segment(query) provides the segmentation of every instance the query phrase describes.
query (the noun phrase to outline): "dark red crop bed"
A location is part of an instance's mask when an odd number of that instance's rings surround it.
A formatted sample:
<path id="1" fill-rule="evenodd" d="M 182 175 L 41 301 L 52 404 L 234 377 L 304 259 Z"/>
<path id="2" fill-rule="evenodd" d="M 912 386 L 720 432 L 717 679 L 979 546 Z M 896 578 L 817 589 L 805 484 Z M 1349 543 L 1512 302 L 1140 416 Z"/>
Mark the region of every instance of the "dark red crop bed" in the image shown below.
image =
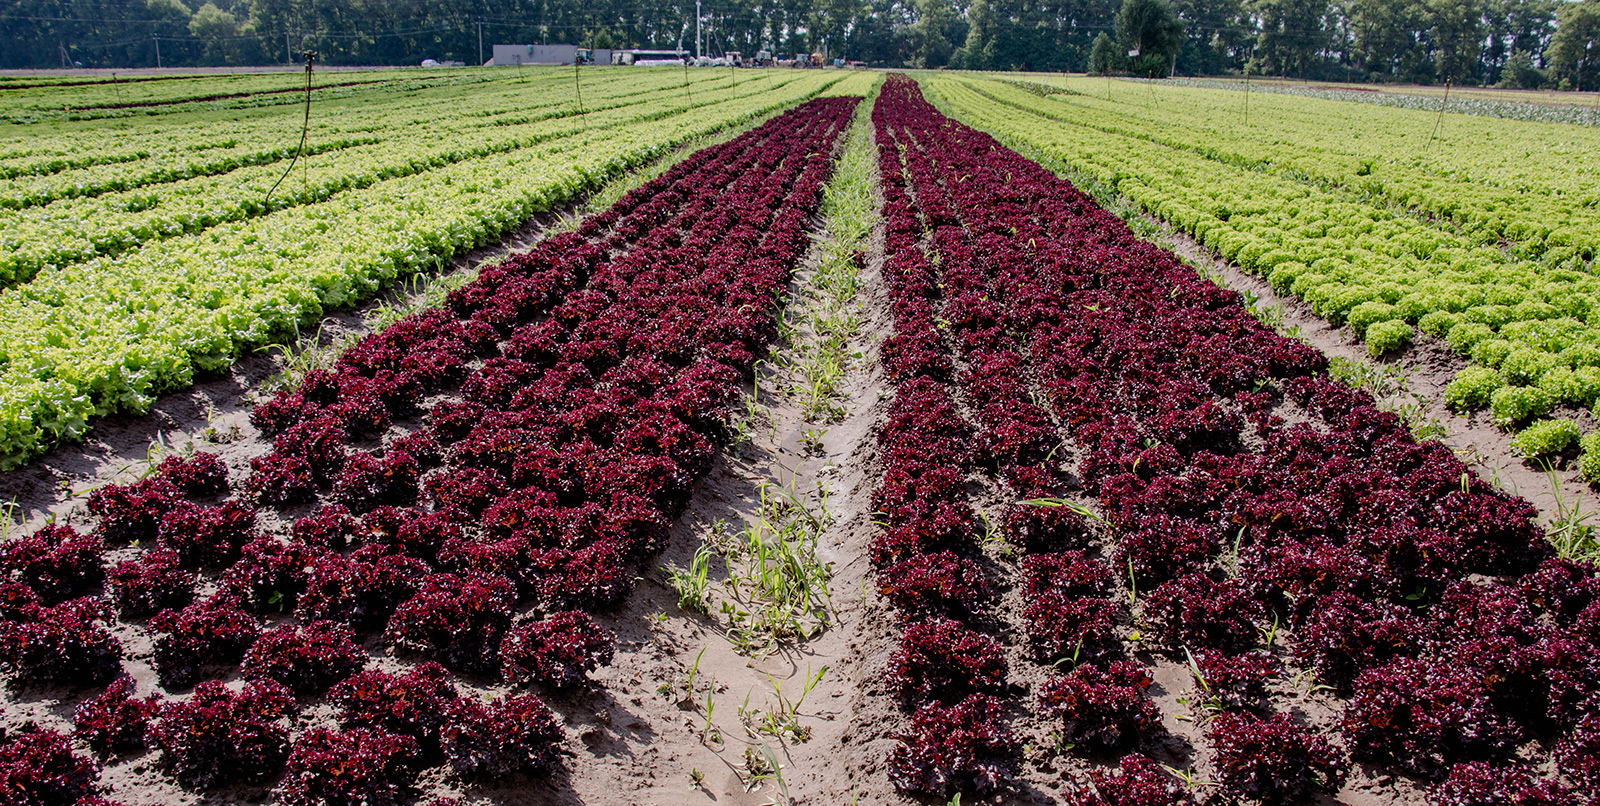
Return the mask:
<path id="1" fill-rule="evenodd" d="M 1390 792 L 1425 790 L 1436 804 L 1578 804 L 1600 797 L 1600 585 L 1593 568 L 1555 559 L 1527 503 L 1493 490 L 1437 443 L 1421 443 L 1368 396 L 1329 380 L 1321 354 L 1260 325 L 1237 294 L 1217 287 L 1132 231 L 1071 185 L 984 135 L 939 115 L 908 78 L 890 77 L 874 112 L 886 201 L 886 276 L 896 329 L 880 352 L 897 392 L 880 438 L 886 472 L 873 504 L 886 527 L 873 548 L 884 595 L 903 615 L 906 632 L 890 678 L 914 716 L 889 764 L 901 790 L 944 797 L 1005 789 L 1024 761 L 1005 715 L 1021 696 L 1008 687 L 995 601 L 997 586 L 1021 587 L 1026 604 L 1025 628 L 1037 660 L 1061 670 L 1026 703 L 1094 773 L 1064 779 L 1062 795 L 1075 804 L 1160 804 L 1207 800 L 1295 803 L 1339 791 L 1356 771 Z M 1190 750 L 1171 740 L 1149 695 L 1152 663 L 1160 657 L 1195 665 L 1204 745 Z M 997 578 L 1004 565 L 984 561 L 966 479 L 987 474 L 1014 503 L 1003 516 L 1002 533 L 1024 555 L 1016 581 Z M 1337 693 L 1337 715 L 1318 724 L 1272 688 L 1305 671 Z M 1181 769 L 1203 757 L 1212 786 L 1192 792 L 1148 757 Z M 1088 523 L 1059 502 L 1091 502 L 1108 524 Z"/>
<path id="2" fill-rule="evenodd" d="M 99 526 L 92 536 L 52 526 L 6 548 L 0 560 L 12 581 L 0 588 L 0 667 L 13 688 L 73 690 L 78 736 L 104 758 L 149 752 L 187 790 L 274 785 L 282 803 L 397 804 L 421 770 L 440 766 L 469 782 L 551 769 L 562 736 L 551 713 L 533 692 L 486 703 L 458 692 L 454 680 L 527 684 L 552 697 L 584 683 L 586 672 L 611 659 L 611 637 L 588 616 L 618 602 L 728 435 L 730 407 L 775 330 L 777 299 L 802 253 L 839 138 L 859 98 L 814 100 L 718 147 L 702 150 L 578 228 L 483 271 L 442 307 L 414 315 L 357 343 L 329 370 L 257 407 L 252 418 L 275 446 L 238 479 L 210 455 L 168 460 L 144 481 L 101 488 L 89 500 Z M 0 739 L 0 803 L 92 804 L 98 762 L 75 754 L 64 735 L 32 727 Z M 194 696 L 137 698 L 124 670 L 124 647 L 109 628 L 116 619 L 153 638 L 153 666 L 164 690 Z M 375 650 L 420 662 L 402 675 L 371 667 Z M 276 507 L 292 527 L 286 535 L 259 526 L 263 507 Z M 332 722 L 309 720 L 316 707 L 332 710 Z M 217 680 L 236 674 L 247 681 L 241 689 Z"/>

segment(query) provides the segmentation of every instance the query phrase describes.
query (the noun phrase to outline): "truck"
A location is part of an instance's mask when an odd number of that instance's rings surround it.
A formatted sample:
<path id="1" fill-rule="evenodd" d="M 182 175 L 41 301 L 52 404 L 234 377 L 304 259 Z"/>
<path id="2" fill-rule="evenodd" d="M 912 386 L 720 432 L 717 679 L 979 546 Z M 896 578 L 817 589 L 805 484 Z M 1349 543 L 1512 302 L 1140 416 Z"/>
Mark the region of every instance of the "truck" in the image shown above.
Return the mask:
<path id="1" fill-rule="evenodd" d="M 660 66 L 674 64 L 682 64 L 690 58 L 687 51 L 679 49 L 667 50 L 634 49 L 630 51 L 623 51 L 622 64 L 645 66 Z"/>

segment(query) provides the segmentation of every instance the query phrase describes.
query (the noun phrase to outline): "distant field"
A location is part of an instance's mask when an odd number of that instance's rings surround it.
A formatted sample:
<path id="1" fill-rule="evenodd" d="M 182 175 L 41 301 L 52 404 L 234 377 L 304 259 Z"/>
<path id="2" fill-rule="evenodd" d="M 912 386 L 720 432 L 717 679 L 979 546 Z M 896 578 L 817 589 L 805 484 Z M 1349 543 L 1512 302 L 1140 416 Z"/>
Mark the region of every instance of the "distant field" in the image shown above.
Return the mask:
<path id="1" fill-rule="evenodd" d="M 1306 82 L 1284 78 L 1251 76 L 1247 82 L 1243 77 L 1157 79 L 1161 85 L 1290 95 L 1438 112 L 1441 101 L 1445 103 L 1447 112 L 1528 121 L 1600 125 L 1600 106 L 1594 93 L 1517 90 L 1492 88 L 1451 88 L 1446 102 L 1444 86 L 1385 85 L 1333 82 Z M 1067 78 L 1067 74 L 1045 73 L 993 73 L 988 75 L 1028 81 L 1044 78 L 1047 82 Z M 1106 77 L 1093 77 L 1104 84 Z M 1080 73 L 1073 77 L 1088 78 Z"/>
<path id="2" fill-rule="evenodd" d="M 1551 90 L 1528 90 L 1486 87 L 1457 87 L 1449 88 L 1449 96 L 1501 102 L 1534 103 L 1579 107 L 1593 105 L 1595 93 L 1560 92 Z M 1447 90 L 1443 85 L 1388 85 L 1336 82 L 1306 82 L 1289 79 L 1266 77 L 1252 77 L 1249 83 L 1277 86 L 1402 95 L 1414 95 L 1435 98 L 1442 98 Z M 1245 79 L 1218 78 L 1210 80 L 1243 84 Z"/>

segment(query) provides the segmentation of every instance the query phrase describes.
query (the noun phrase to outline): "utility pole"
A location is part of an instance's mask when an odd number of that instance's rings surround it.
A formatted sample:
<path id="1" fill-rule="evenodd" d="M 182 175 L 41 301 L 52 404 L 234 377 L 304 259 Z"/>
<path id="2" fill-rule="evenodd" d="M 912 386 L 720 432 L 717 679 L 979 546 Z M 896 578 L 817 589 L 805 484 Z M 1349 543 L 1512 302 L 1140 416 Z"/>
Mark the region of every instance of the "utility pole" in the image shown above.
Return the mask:
<path id="1" fill-rule="evenodd" d="M 477 27 L 478 49 L 478 66 L 482 66 L 484 62 L 483 49 L 483 37 L 482 39 L 483 24 L 482 19 L 476 23 Z"/>
<path id="2" fill-rule="evenodd" d="M 159 46 L 159 37 L 154 35 L 153 34 L 152 39 L 154 43 L 158 70 L 162 66 L 161 61 L 161 56 Z"/>
<path id="3" fill-rule="evenodd" d="M 695 56 L 697 61 L 701 57 L 702 27 L 701 4 L 700 0 L 696 0 L 696 29 L 697 33 L 696 40 L 696 49 Z"/>
<path id="4" fill-rule="evenodd" d="M 291 42 L 291 38 L 292 34 L 286 30 L 285 36 L 286 54 L 286 61 L 293 62 L 293 58 Z"/>

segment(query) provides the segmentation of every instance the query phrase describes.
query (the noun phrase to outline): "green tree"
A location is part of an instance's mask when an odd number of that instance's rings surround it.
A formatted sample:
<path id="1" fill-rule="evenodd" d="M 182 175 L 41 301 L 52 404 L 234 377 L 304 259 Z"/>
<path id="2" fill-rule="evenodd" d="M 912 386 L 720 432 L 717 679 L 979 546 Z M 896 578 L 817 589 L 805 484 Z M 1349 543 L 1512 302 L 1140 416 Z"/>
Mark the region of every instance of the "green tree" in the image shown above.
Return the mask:
<path id="1" fill-rule="evenodd" d="M 1562 0 L 1505 0 L 1504 12 L 1493 16 L 1506 21 L 1506 34 L 1512 51 L 1521 51 L 1531 54 L 1542 54 L 1554 34 L 1557 14 L 1557 7 Z"/>
<path id="2" fill-rule="evenodd" d="M 1090 59 L 1090 71 L 1096 74 L 1105 75 L 1110 73 L 1118 63 L 1118 52 L 1116 44 L 1108 34 L 1102 32 L 1096 36 L 1093 42 Z"/>
<path id="3" fill-rule="evenodd" d="M 1459 84 L 1475 84 L 1479 82 L 1484 33 L 1483 24 L 1484 9 L 1480 0 L 1429 0 L 1433 19 L 1432 38 L 1435 48 L 1436 73 L 1439 79 Z"/>
<path id="4" fill-rule="evenodd" d="M 1536 67 L 1531 54 L 1518 50 L 1510 56 L 1501 72 L 1500 86 L 1517 89 L 1538 89 L 1544 85 L 1546 78 L 1543 72 Z"/>
<path id="5" fill-rule="evenodd" d="M 1570 3 L 1560 8 L 1558 27 L 1545 53 L 1545 60 L 1557 76 L 1569 82 L 1573 88 L 1581 91 L 1600 90 L 1600 0 L 1585 0 L 1580 3 Z"/>
<path id="6" fill-rule="evenodd" d="M 845 35 L 845 58 L 864 61 L 876 66 L 893 66 L 903 64 L 906 31 L 911 22 L 910 11 L 906 6 L 893 0 L 867 0 L 860 7 Z"/>
<path id="7" fill-rule="evenodd" d="M 1511 69 L 1510 59 L 1518 52 L 1528 55 L 1535 70 L 1539 65 L 1537 61 L 1547 46 L 1554 29 L 1556 0 L 1487 0 L 1484 19 L 1486 32 L 1481 55 L 1482 67 L 1486 81 L 1499 81 L 1506 86 L 1511 86 L 1519 80 L 1505 73 Z"/>
<path id="8" fill-rule="evenodd" d="M 910 44 L 909 65 L 914 68 L 937 68 L 947 65 L 954 50 L 951 33 L 958 23 L 958 19 L 950 0 L 916 0 L 917 19 L 910 27 Z"/>
<path id="9" fill-rule="evenodd" d="M 152 19 L 166 22 L 187 24 L 192 16 L 191 9 L 180 0 L 148 0 L 146 6 L 148 14 Z"/>
<path id="10" fill-rule="evenodd" d="M 1260 24 L 1252 72 L 1301 77 L 1311 69 L 1327 43 L 1326 18 L 1330 10 L 1327 0 L 1255 0 L 1251 6 Z"/>
<path id="11" fill-rule="evenodd" d="M 196 11 L 188 23 L 189 33 L 201 41 L 200 63 L 208 65 L 238 64 L 240 28 L 239 21 L 234 14 L 222 10 L 212 2 L 207 2 Z"/>
<path id="12" fill-rule="evenodd" d="M 1196 75 L 1214 75 L 1241 70 L 1254 42 L 1254 23 L 1245 15 L 1242 0 L 1173 0 L 1179 17 L 1185 23 L 1186 35 L 1184 44 L 1177 61 L 1177 72 Z"/>
<path id="13" fill-rule="evenodd" d="M 1428 52 L 1427 41 L 1430 37 L 1431 19 L 1428 9 L 1417 0 L 1351 0 L 1345 10 L 1349 40 L 1347 62 L 1373 78 L 1428 83 L 1432 81 L 1435 74 L 1433 61 Z"/>
<path id="14" fill-rule="evenodd" d="M 145 13 L 150 21 L 152 37 L 159 36 L 169 42 L 158 47 L 157 42 L 151 41 L 152 63 L 158 61 L 164 66 L 193 63 L 194 47 L 186 41 L 189 33 L 188 27 L 192 14 L 191 9 L 179 0 L 148 0 Z M 159 52 L 160 60 L 155 58 Z"/>
<path id="15" fill-rule="evenodd" d="M 991 70 L 1001 66 L 996 64 L 996 52 L 993 31 L 995 23 L 995 13 L 993 7 L 985 0 L 973 0 L 967 14 L 968 25 L 964 45 L 952 55 L 950 65 L 958 69 L 977 70 Z"/>
<path id="16" fill-rule="evenodd" d="M 1172 4 L 1166 0 L 1124 0 L 1116 19 L 1115 29 L 1119 46 L 1128 51 L 1137 51 L 1135 66 L 1139 72 L 1153 77 L 1167 75 L 1183 42 L 1184 26 Z"/>

